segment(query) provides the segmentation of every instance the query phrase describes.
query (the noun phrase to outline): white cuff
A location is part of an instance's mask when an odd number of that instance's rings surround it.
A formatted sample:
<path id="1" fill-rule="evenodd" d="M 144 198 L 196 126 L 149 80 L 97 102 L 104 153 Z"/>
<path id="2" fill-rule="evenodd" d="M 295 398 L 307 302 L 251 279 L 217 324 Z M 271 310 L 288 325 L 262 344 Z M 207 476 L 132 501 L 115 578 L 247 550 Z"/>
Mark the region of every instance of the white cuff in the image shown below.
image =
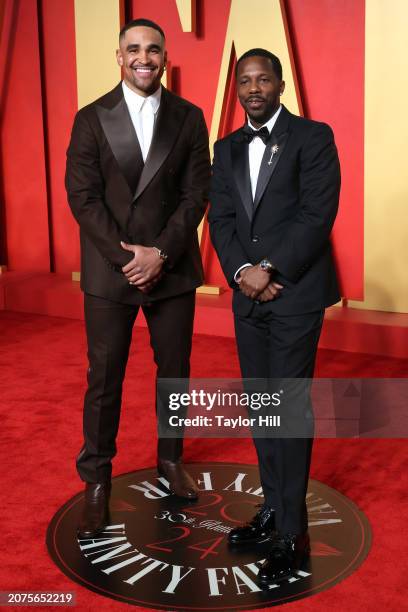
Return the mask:
<path id="1" fill-rule="evenodd" d="M 246 263 L 238 268 L 234 275 L 234 281 L 237 282 L 238 280 L 239 272 L 240 274 L 241 270 L 247 267 L 252 267 L 252 264 L 248 263 Z"/>

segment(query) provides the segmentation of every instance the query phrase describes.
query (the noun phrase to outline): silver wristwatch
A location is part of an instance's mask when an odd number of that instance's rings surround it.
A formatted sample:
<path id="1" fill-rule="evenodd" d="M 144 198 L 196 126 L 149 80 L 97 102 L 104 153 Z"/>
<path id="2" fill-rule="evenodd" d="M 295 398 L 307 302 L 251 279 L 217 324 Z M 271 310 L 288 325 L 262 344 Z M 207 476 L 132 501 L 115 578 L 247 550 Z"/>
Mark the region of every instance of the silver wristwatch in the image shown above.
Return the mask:
<path id="1" fill-rule="evenodd" d="M 161 259 L 165 262 L 168 258 L 168 255 L 162 250 L 157 247 L 154 246 L 153 248 L 156 250 L 160 258 Z"/>
<path id="2" fill-rule="evenodd" d="M 261 269 L 262 270 L 267 272 L 270 273 L 276 269 L 274 265 L 267 259 L 264 259 L 260 261 L 259 265 Z"/>

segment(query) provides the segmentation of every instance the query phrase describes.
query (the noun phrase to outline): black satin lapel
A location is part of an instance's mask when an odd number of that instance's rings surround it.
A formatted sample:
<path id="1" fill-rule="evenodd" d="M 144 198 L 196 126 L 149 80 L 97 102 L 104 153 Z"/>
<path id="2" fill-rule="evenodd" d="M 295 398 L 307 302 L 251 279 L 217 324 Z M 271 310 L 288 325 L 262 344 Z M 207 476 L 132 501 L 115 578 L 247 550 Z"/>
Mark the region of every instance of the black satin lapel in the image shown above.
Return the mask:
<path id="1" fill-rule="evenodd" d="M 250 221 L 252 219 L 253 207 L 252 193 L 251 188 L 249 167 L 248 144 L 242 141 L 231 141 L 231 156 L 233 173 L 243 205 Z"/>
<path id="2" fill-rule="evenodd" d="M 172 148 L 183 123 L 187 110 L 185 106 L 177 105 L 173 102 L 170 103 L 164 89 L 154 130 L 152 141 L 136 191 L 134 198 L 135 201 L 146 188 L 162 165 L 169 154 Z"/>
<path id="3" fill-rule="evenodd" d="M 132 194 L 135 192 L 143 166 L 143 158 L 139 143 L 124 97 L 123 96 L 115 107 L 111 109 L 100 106 L 97 106 L 96 110 L 103 130 L 121 171 L 126 179 Z"/>
<path id="4" fill-rule="evenodd" d="M 275 170 L 284 150 L 287 140 L 288 132 L 279 135 L 279 138 L 272 133 L 271 138 L 266 147 L 261 163 L 255 195 L 254 206 L 255 211 Z M 274 148 L 278 148 L 274 154 L 273 152 Z"/>

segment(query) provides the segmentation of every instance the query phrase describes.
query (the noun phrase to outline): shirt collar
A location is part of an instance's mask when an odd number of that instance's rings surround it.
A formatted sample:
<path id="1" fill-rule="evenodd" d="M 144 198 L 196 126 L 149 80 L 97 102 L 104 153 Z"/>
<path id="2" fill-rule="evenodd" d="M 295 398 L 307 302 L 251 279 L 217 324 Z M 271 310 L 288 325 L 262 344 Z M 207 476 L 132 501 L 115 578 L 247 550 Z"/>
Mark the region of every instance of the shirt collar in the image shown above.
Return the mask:
<path id="1" fill-rule="evenodd" d="M 128 87 L 124 81 L 122 81 L 122 87 L 125 101 L 129 107 L 138 112 L 140 111 L 144 102 L 147 101 L 151 104 L 154 114 L 156 114 L 159 108 L 161 99 L 161 93 L 162 89 L 161 86 L 152 94 L 148 97 L 144 97 L 138 94 Z"/>
<path id="2" fill-rule="evenodd" d="M 249 116 L 247 120 L 249 126 L 253 129 L 257 131 L 263 127 L 266 127 L 268 130 L 270 134 L 276 122 L 282 108 L 281 104 L 277 110 L 268 121 L 259 128 L 255 128 L 252 124 L 249 118 Z"/>

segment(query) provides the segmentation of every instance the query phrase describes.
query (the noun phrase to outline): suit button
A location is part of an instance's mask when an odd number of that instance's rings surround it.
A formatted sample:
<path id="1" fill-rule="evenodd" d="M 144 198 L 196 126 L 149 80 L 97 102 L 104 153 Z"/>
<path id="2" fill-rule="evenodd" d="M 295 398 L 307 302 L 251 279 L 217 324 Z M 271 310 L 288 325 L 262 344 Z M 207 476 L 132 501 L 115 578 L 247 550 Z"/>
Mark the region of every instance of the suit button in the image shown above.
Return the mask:
<path id="1" fill-rule="evenodd" d="M 253 243 L 255 243 L 259 242 L 260 239 L 259 238 L 256 234 L 255 236 L 253 236 L 251 240 L 252 240 Z"/>
<path id="2" fill-rule="evenodd" d="M 132 206 L 134 209 L 137 208 L 137 204 L 135 203 L 133 203 Z"/>
<path id="3" fill-rule="evenodd" d="M 167 202 L 166 201 L 163 201 L 161 202 L 162 206 L 165 206 L 163 207 L 167 206 Z"/>

